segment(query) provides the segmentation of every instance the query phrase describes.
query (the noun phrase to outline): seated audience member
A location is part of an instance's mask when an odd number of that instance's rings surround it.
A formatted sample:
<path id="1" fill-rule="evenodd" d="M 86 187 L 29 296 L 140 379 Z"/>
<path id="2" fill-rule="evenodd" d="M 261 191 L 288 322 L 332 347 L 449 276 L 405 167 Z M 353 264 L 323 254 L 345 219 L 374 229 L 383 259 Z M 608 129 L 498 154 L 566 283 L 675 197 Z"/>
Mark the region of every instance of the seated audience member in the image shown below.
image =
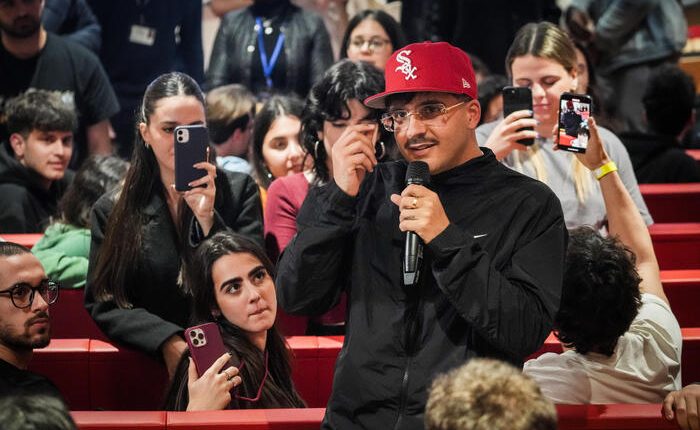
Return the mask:
<path id="1" fill-rule="evenodd" d="M 250 91 L 240 84 L 230 84 L 215 89 L 209 92 L 206 97 L 207 106 L 206 111 L 208 128 L 210 140 L 216 149 L 216 156 L 217 165 L 225 170 L 242 172 L 248 174 L 252 174 L 252 169 L 248 161 L 248 157 L 252 132 L 256 100 Z"/>
<path id="2" fill-rule="evenodd" d="M 45 5 L 44 12 L 42 16 L 42 23 L 47 31 L 64 36 L 69 40 L 82 45 L 96 54 L 99 54 L 101 42 L 101 27 L 86 0 L 45 0 Z"/>
<path id="3" fill-rule="evenodd" d="M 475 358 L 458 368 L 437 377 L 433 382 L 429 392 L 425 415 L 426 430 L 557 430 L 557 415 L 554 405 L 544 396 L 535 382 L 522 374 L 520 370 L 507 363 L 495 360 Z"/>
<path id="4" fill-rule="evenodd" d="M 59 292 L 58 285 L 48 280 L 39 261 L 26 247 L 10 242 L 0 242 L 0 397 L 24 394 L 39 394 L 62 398 L 54 384 L 44 377 L 26 370 L 35 348 L 44 348 L 50 343 L 50 330 L 49 306 L 57 300 Z"/>
<path id="5" fill-rule="evenodd" d="M 675 65 L 666 64 L 661 66 L 653 72 L 642 99 L 648 129 L 647 133 L 635 132 L 624 133 L 620 136 L 629 152 L 637 178 L 640 183 L 667 183 L 700 182 L 700 167 L 695 159 L 686 154 L 680 143 L 684 137 L 692 128 L 695 121 L 694 103 L 695 97 L 695 86 L 692 78 Z"/>
<path id="6" fill-rule="evenodd" d="M 340 58 L 348 58 L 354 61 L 363 61 L 371 63 L 380 70 L 384 71 L 386 63 L 395 49 L 406 44 L 402 29 L 398 23 L 386 12 L 379 10 L 364 10 L 353 17 L 349 22 L 341 44 Z"/>
<path id="7" fill-rule="evenodd" d="M 77 430 L 77 427 L 68 410 L 66 405 L 59 399 L 44 395 L 36 394 L 34 395 L 17 395 L 0 398 L 0 420 L 3 430 Z"/>
<path id="8" fill-rule="evenodd" d="M 306 406 L 292 384 L 290 355 L 283 338 L 276 329 L 275 321 L 277 308 L 274 280 L 274 266 L 261 248 L 250 240 L 230 232 L 220 232 L 200 244 L 192 261 L 192 269 L 189 273 L 189 287 L 193 295 L 192 324 L 196 325 L 212 322 L 217 323 L 225 345 L 231 351 L 220 357 L 200 378 L 188 351 L 184 352 L 166 399 L 166 410 L 179 410 L 254 409 L 267 408 L 300 408 Z M 232 356 L 241 362 L 238 368 L 229 365 Z"/>
<path id="9" fill-rule="evenodd" d="M 251 159 L 254 177 L 260 188 L 261 197 L 263 208 L 265 207 L 267 190 L 271 183 L 277 178 L 301 172 L 304 168 L 305 156 L 304 150 L 299 141 L 300 121 L 303 105 L 301 101 L 295 97 L 279 96 L 274 96 L 268 99 L 256 115 L 253 129 Z"/>
<path id="10" fill-rule="evenodd" d="M 138 131 L 130 166 L 122 186 L 102 196 L 93 207 L 91 217 L 91 242 L 87 284 L 85 290 L 85 306 L 103 332 L 112 340 L 151 354 L 162 356 L 171 375 L 174 370 L 186 345 L 182 335 L 183 327 L 189 322 L 191 295 L 183 283 L 183 263 L 202 239 L 220 230 L 230 228 L 262 244 L 262 212 L 257 187 L 250 176 L 236 172 L 225 172 L 204 161 L 193 166 L 201 171 L 202 177 L 190 183 L 191 190 L 179 193 L 173 186 L 175 179 L 173 146 L 175 126 L 205 124 L 204 96 L 196 82 L 189 76 L 175 71 L 160 76 L 149 85 L 144 94 L 136 124 Z"/>
<path id="11" fill-rule="evenodd" d="M 675 418 L 679 426 L 684 430 L 700 430 L 700 383 L 695 383 L 687 386 L 680 390 L 669 393 L 664 400 L 663 405 L 663 414 L 666 419 L 670 421 Z"/>
<path id="12" fill-rule="evenodd" d="M 484 78 L 479 84 L 479 102 L 481 106 L 482 112 L 479 125 L 499 120 L 503 115 L 503 104 L 502 89 L 510 84 L 506 77 L 500 75 L 491 75 Z"/>
<path id="13" fill-rule="evenodd" d="M 256 95 L 264 99 L 273 93 L 293 93 L 300 97 L 305 97 L 312 85 L 318 81 L 327 68 L 331 66 L 333 59 L 329 36 L 320 17 L 314 13 L 303 10 L 288 0 L 255 0 L 252 5 L 240 11 L 227 14 L 222 20 L 216 36 L 207 73 L 207 90 L 231 83 L 240 83 L 247 87 Z"/>
<path id="14" fill-rule="evenodd" d="M 41 0 L 2 0 L 0 10 L 0 119 L 0 141 L 8 137 L 3 118 L 4 102 L 31 88 L 66 92 L 67 97 L 72 98 L 78 114 L 78 127 L 75 134 L 75 147 L 71 167 L 77 167 L 89 154 L 109 154 L 113 150 L 109 134 L 110 118 L 120 109 L 113 90 L 98 58 L 84 47 L 62 37 L 46 31 L 42 23 L 45 2 Z"/>
<path id="15" fill-rule="evenodd" d="M 574 229 L 570 234 L 560 307 L 554 321 L 554 331 L 567 350 L 561 354 L 547 353 L 524 364 L 524 372 L 538 383 L 546 396 L 556 403 L 660 403 L 669 392 L 681 388 L 681 359 L 682 337 L 679 325 L 671 310 L 661 284 L 659 269 L 648 230 L 643 220 L 608 155 L 594 120 L 589 119 L 590 137 L 586 154 L 576 154 L 582 164 L 592 171 L 596 171 L 608 214 L 610 237 L 604 237 L 590 227 Z"/>
<path id="16" fill-rule="evenodd" d="M 330 156 L 331 149 L 336 143 L 364 139 L 375 139 L 376 157 L 381 160 L 387 158 L 387 148 L 395 147 L 392 136 L 377 125 L 381 110 L 367 108 L 362 103 L 363 99 L 384 90 L 383 74 L 368 63 L 357 63 L 346 59 L 340 61 L 330 68 L 321 80 L 311 90 L 304 107 L 300 137 L 313 164 L 308 170 L 278 179 L 271 184 L 265 209 L 265 240 L 268 254 L 275 261 L 297 231 L 296 218 L 310 188 L 327 184 L 332 178 L 333 164 Z M 335 308 L 326 314 L 312 318 L 307 327 L 306 318 L 298 316 L 292 317 L 282 314 L 280 323 L 285 335 L 322 334 L 342 334 L 345 303 L 342 299 Z M 369 133 L 357 131 L 368 124 L 375 124 L 375 131 Z"/>
<path id="17" fill-rule="evenodd" d="M 518 31 L 506 58 L 507 71 L 513 85 L 532 88 L 533 112 L 522 110 L 511 113 L 501 121 L 481 125 L 477 130 L 477 138 L 480 144 L 491 149 L 499 160 L 509 167 L 545 183 L 554 191 L 561 202 L 567 227 L 570 229 L 587 224 L 603 231 L 607 222 L 603 197 L 595 182 L 595 177 L 571 152 L 555 150 L 553 137 L 558 118 L 560 96 L 577 88 L 577 64 L 574 44 L 559 27 L 547 22 L 527 24 Z M 624 146 L 614 134 L 606 129 L 600 128 L 606 150 L 619 167 L 622 180 L 647 224 L 654 223 L 641 195 L 628 154 Z M 582 117 L 573 113 L 569 132 L 576 137 Z M 525 138 L 536 139 L 532 146 L 523 146 L 517 141 Z"/>
<path id="18" fill-rule="evenodd" d="M 67 169 L 73 149 L 73 132 L 77 124 L 77 119 L 73 104 L 66 100 L 62 93 L 39 90 L 30 90 L 6 103 L 6 110 L 9 139 L 0 149 L 0 233 L 41 233 L 57 211 L 57 203 L 66 190 L 73 176 L 72 172 Z"/>
<path id="19" fill-rule="evenodd" d="M 99 197 L 116 187 L 123 178 L 129 164 L 116 156 L 90 156 L 83 164 L 77 173 L 74 180 L 58 204 L 59 212 L 59 219 L 47 228 L 42 237 L 31 250 L 42 264 L 48 276 L 59 283 L 62 288 L 81 288 L 85 286 L 87 274 L 90 245 L 90 210 Z"/>

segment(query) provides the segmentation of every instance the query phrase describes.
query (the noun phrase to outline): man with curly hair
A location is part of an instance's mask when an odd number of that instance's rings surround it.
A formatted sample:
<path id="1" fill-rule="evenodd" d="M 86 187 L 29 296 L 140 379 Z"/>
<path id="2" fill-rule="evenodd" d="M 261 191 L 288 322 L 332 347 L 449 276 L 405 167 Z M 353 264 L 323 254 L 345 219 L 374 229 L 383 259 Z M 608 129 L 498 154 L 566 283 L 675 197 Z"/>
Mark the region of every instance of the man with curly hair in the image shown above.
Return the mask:
<path id="1" fill-rule="evenodd" d="M 432 385 L 427 403 L 425 417 L 426 430 L 557 430 L 557 415 L 553 403 L 544 397 L 536 383 L 521 373 L 519 369 L 507 363 L 490 359 L 473 359 L 464 365 L 436 378 Z"/>
<path id="2" fill-rule="evenodd" d="M 582 227 L 570 233 L 561 304 L 554 321 L 555 333 L 566 349 L 562 354 L 547 353 L 525 364 L 524 372 L 540 385 L 545 395 L 556 403 L 661 403 L 669 391 L 681 389 L 681 359 L 682 337 L 679 325 L 671 310 L 661 284 L 659 269 L 648 230 L 618 174 L 616 165 L 609 160 L 594 121 L 589 118 L 590 136 L 587 153 L 576 155 L 584 165 L 596 173 L 603 195 L 609 221 L 609 237 L 603 237 L 592 228 Z"/>

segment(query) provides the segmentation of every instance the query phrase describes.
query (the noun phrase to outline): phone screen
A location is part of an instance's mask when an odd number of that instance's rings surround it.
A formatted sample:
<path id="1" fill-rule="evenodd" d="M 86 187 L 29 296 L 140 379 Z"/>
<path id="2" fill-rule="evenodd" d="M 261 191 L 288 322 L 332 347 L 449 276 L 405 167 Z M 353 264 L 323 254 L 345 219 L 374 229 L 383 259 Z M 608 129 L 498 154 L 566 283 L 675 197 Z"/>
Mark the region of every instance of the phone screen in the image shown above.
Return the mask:
<path id="1" fill-rule="evenodd" d="M 590 135 L 589 129 L 587 121 L 591 114 L 591 99 L 588 95 L 565 93 L 560 97 L 559 116 L 559 123 L 558 148 L 564 150 L 582 153 L 586 151 L 587 146 Z"/>
<path id="2" fill-rule="evenodd" d="M 502 91 L 503 99 L 503 104 L 504 118 L 515 111 L 528 110 L 532 111 L 533 107 L 532 100 L 532 94 L 530 88 L 526 87 L 505 86 Z M 518 143 L 528 146 L 534 144 L 534 139 L 519 139 Z M 533 127 L 526 127 L 525 130 L 533 130 Z"/>

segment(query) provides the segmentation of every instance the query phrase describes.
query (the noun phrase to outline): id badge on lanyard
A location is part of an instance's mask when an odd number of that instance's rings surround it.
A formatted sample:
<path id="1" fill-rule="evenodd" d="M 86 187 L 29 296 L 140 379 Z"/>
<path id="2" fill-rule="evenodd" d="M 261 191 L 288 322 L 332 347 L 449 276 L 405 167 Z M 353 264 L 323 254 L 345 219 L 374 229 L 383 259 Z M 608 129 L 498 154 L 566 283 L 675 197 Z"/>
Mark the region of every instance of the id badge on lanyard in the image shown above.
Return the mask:
<path id="1" fill-rule="evenodd" d="M 156 38 L 156 29 L 145 25 L 144 10 L 150 1 L 151 0 L 135 0 L 139 11 L 139 24 L 133 24 L 130 29 L 129 42 L 136 44 L 147 46 L 153 46 Z"/>

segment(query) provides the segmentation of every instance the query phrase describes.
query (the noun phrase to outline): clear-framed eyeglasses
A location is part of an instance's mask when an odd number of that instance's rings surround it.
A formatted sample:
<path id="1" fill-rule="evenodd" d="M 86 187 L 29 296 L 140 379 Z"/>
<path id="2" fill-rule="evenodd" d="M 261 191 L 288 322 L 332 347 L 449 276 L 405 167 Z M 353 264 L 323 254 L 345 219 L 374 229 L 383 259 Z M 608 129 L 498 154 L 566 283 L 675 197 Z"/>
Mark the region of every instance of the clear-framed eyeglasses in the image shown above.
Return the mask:
<path id="1" fill-rule="evenodd" d="M 6 290 L 0 291 L 0 295 L 8 295 L 15 307 L 22 309 L 30 307 L 32 305 L 36 292 L 38 292 L 46 303 L 50 305 L 57 301 L 60 287 L 58 283 L 44 279 L 39 285 L 33 287 L 27 283 L 19 283 Z"/>
<path id="2" fill-rule="evenodd" d="M 422 121 L 427 126 L 436 126 L 440 125 L 441 117 L 456 108 L 468 102 L 462 101 L 450 106 L 446 106 L 442 103 L 432 103 L 419 106 L 415 111 L 411 112 L 404 110 L 395 110 L 382 114 L 381 118 L 381 122 L 385 129 L 390 132 L 398 131 L 406 127 L 409 121 L 409 117 L 413 116 L 418 120 Z"/>
<path id="3" fill-rule="evenodd" d="M 350 45 L 358 51 L 363 49 L 366 44 L 367 44 L 369 50 L 373 52 L 377 50 L 381 50 L 386 44 L 390 43 L 390 40 L 377 37 L 373 37 L 369 40 L 359 37 L 350 40 Z"/>

